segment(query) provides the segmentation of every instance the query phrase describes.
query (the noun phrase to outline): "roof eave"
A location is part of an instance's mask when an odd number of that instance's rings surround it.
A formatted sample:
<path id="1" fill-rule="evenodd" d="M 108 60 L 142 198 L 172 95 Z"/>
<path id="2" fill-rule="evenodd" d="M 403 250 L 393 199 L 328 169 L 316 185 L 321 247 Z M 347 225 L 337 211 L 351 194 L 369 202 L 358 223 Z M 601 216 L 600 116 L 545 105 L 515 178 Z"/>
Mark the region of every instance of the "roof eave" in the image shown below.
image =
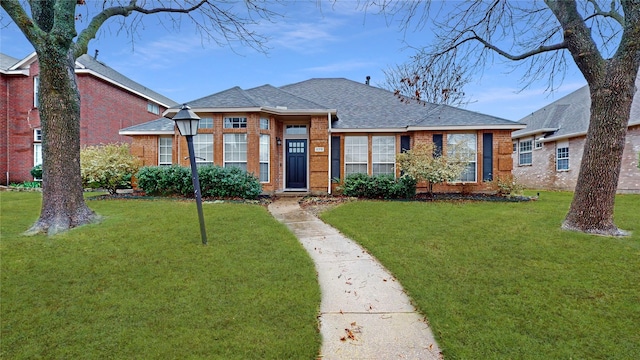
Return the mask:
<path id="1" fill-rule="evenodd" d="M 190 109 L 196 113 L 239 113 L 262 112 L 270 113 L 276 115 L 327 115 L 327 113 L 336 114 L 338 110 L 334 109 L 283 109 L 271 107 L 218 107 L 200 108 L 194 107 Z M 164 111 L 162 115 L 169 118 L 177 113 L 181 109 L 172 108 Z"/>
<path id="2" fill-rule="evenodd" d="M 557 131 L 560 129 L 558 128 L 537 128 L 539 129 L 534 129 L 524 132 L 520 133 L 516 135 L 512 134 L 512 138 L 515 139 L 523 137 L 530 136 L 542 133 L 553 132 Z"/>
<path id="3" fill-rule="evenodd" d="M 9 70 L 16 70 L 20 68 L 25 65 L 29 65 L 37 60 L 37 55 L 35 51 L 34 51 L 23 59 L 18 62 L 9 68 Z"/>
<path id="4" fill-rule="evenodd" d="M 432 126 L 408 126 L 407 129 L 408 131 L 431 130 L 443 131 L 444 130 L 507 130 L 522 129 L 526 128 L 526 125 L 514 123 L 515 124 L 499 124 L 477 125 L 448 125 L 440 126 L 436 125 Z"/>
<path id="5" fill-rule="evenodd" d="M 129 136 L 146 135 L 174 135 L 176 131 L 172 130 L 171 131 L 165 130 L 119 130 L 119 135 Z"/>
<path id="6" fill-rule="evenodd" d="M 402 128 L 336 128 L 332 127 L 330 130 L 331 133 L 396 133 L 403 132 L 403 133 L 408 131 L 406 127 Z"/>
<path id="7" fill-rule="evenodd" d="M 86 68 L 80 69 L 75 69 L 76 74 L 87 74 L 92 75 L 101 79 L 117 86 L 127 91 L 142 97 L 148 100 L 150 100 L 166 108 L 168 108 L 172 106 L 150 96 L 144 94 L 131 88 L 124 85 L 112 79 L 94 71 Z"/>
<path id="8" fill-rule="evenodd" d="M 7 75 L 20 75 L 29 76 L 29 70 L 27 69 L 21 69 L 17 70 L 0 70 L 0 73 Z"/>

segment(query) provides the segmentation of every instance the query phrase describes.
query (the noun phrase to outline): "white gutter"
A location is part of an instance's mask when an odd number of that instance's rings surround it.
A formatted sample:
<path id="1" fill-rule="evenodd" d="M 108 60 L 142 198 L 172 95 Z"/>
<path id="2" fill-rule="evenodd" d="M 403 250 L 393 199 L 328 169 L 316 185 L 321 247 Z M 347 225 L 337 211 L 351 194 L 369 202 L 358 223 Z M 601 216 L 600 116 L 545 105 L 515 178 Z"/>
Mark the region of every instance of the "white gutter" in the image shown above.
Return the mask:
<path id="1" fill-rule="evenodd" d="M 0 70 L 1 75 L 2 74 L 11 75 L 23 75 L 28 76 L 29 74 L 29 70 L 27 69 L 23 69 L 19 70 Z"/>
<path id="2" fill-rule="evenodd" d="M 172 131 L 166 130 L 137 130 L 139 131 L 134 130 L 130 131 L 124 130 L 119 130 L 119 135 L 133 136 L 138 135 L 173 135 L 175 131 L 171 130 Z"/>
<path id="3" fill-rule="evenodd" d="M 464 125 L 432 126 L 408 126 L 406 131 L 431 130 L 437 131 L 452 130 L 507 130 L 522 129 L 526 128 L 526 124 L 513 123 L 515 124 L 496 125 L 498 124 L 490 125 Z"/>
<path id="4" fill-rule="evenodd" d="M 407 128 L 357 128 L 359 129 L 347 128 L 343 129 L 341 128 L 332 129 L 332 132 L 341 133 L 380 133 L 403 132 L 407 132 Z"/>
<path id="5" fill-rule="evenodd" d="M 512 132 L 512 139 L 516 139 L 518 138 L 525 137 L 538 134 L 541 133 L 554 132 L 560 129 L 558 128 L 538 128 L 540 129 L 535 129 L 528 131 L 520 133 L 514 136 Z"/>
<path id="6" fill-rule="evenodd" d="M 232 108 L 234 107 L 224 108 L 192 108 L 192 111 L 196 113 L 236 113 L 243 112 L 241 113 L 258 112 L 263 112 L 276 115 L 323 115 L 329 112 L 329 114 L 335 114 L 337 110 L 335 109 L 289 109 L 273 107 L 261 107 L 240 107 Z M 170 115 L 174 115 L 180 110 L 175 108 L 164 110 L 162 116 L 167 117 Z"/>

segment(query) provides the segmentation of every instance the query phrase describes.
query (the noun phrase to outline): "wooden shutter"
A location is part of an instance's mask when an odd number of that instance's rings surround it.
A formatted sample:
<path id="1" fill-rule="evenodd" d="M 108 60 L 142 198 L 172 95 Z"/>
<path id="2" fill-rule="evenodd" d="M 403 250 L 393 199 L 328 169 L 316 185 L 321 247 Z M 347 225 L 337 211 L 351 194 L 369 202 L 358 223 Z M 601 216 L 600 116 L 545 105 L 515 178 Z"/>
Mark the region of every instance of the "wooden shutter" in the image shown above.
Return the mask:
<path id="1" fill-rule="evenodd" d="M 401 153 L 407 152 L 407 151 L 411 149 L 411 145 L 410 136 L 406 135 L 402 135 L 401 138 L 400 144 L 401 146 Z"/>
<path id="2" fill-rule="evenodd" d="M 443 134 L 433 134 L 432 140 L 433 142 L 433 153 L 434 157 L 440 156 L 442 155 L 443 147 Z"/>
<path id="3" fill-rule="evenodd" d="M 483 141 L 482 170 L 482 177 L 483 181 L 493 181 L 493 133 L 483 133 Z"/>
<path id="4" fill-rule="evenodd" d="M 331 179 L 340 179 L 340 169 L 341 171 L 340 155 L 341 151 L 340 146 L 340 136 L 332 136 L 331 139 Z"/>

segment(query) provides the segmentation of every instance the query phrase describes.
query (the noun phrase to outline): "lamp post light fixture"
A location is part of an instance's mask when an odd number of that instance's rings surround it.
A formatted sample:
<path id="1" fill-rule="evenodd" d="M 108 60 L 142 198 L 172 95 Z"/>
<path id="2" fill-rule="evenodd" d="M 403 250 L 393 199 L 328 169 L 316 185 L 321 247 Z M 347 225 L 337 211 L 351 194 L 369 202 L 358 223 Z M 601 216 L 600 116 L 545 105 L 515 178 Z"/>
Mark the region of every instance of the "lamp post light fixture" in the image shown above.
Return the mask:
<path id="1" fill-rule="evenodd" d="M 173 118 L 178 129 L 181 135 L 186 137 L 188 148 L 194 190 L 199 218 L 200 228 L 203 245 L 207 245 L 207 239 L 202 208 L 201 193 L 200 186 L 195 158 L 193 142 L 193 136 L 197 134 L 200 118 L 193 112 L 187 104 L 183 104 L 182 107 Z"/>

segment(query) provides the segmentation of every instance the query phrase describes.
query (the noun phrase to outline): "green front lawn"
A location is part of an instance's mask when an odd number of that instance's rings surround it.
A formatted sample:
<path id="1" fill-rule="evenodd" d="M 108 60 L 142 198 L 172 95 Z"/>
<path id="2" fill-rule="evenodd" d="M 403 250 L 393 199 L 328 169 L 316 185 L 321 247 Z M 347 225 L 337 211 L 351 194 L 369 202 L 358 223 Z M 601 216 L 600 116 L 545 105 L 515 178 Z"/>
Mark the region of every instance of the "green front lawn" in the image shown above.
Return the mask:
<path id="1" fill-rule="evenodd" d="M 395 275 L 432 326 L 446 359 L 640 359 L 640 195 L 618 196 L 615 216 L 618 227 L 633 232 L 632 236 L 624 238 L 607 238 L 562 231 L 560 226 L 571 200 L 571 193 L 542 192 L 539 201 L 525 203 L 399 202 L 362 201 L 345 204 L 321 215 L 323 219 L 363 245 Z"/>
<path id="2" fill-rule="evenodd" d="M 201 245 L 195 202 L 128 200 L 88 201 L 89 206 L 106 218 L 102 224 L 85 226 L 54 237 L 26 237 L 19 235 L 36 220 L 40 207 L 40 193 L 0 192 L 1 235 L 0 252 L 1 287 L 0 320 L 1 331 L 0 359 L 249 359 L 315 359 L 321 343 L 316 318 L 319 307 L 320 295 L 313 263 L 301 245 L 285 226 L 275 221 L 262 206 L 235 204 L 203 204 L 210 245 Z"/>

